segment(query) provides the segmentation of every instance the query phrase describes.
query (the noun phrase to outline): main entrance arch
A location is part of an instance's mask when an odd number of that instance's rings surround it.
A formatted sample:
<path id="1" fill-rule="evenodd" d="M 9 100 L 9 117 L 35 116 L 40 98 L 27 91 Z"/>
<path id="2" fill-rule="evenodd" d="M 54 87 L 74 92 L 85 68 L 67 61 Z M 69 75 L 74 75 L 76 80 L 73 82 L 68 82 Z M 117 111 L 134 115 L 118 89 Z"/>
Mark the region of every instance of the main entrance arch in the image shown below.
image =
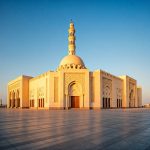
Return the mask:
<path id="1" fill-rule="evenodd" d="M 80 99 L 82 98 L 80 98 L 82 94 L 82 90 L 81 85 L 77 82 L 72 82 L 69 84 L 68 91 L 69 98 L 70 104 L 70 108 L 80 108 Z"/>

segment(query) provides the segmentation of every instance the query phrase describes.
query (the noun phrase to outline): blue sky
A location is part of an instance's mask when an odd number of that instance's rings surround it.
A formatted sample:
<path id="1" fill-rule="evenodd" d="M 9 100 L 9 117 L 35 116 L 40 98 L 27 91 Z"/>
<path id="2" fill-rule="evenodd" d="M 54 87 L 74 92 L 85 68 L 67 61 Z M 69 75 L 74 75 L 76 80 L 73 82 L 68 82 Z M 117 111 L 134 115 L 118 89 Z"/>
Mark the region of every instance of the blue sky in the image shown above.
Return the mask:
<path id="1" fill-rule="evenodd" d="M 76 51 L 78 56 L 82 57 L 87 68 L 92 71 L 97 69 L 101 69 L 109 72 L 117 76 L 126 74 L 136 79 L 143 89 L 143 103 L 147 103 L 150 102 L 150 47 L 150 0 L 78 0 L 32 0 L 1 0 L 0 3 L 0 96 L 5 102 L 6 96 L 6 92 L 7 82 L 23 74 L 25 75 L 36 76 L 49 70 L 55 70 L 59 64 L 60 60 L 67 54 L 67 49 L 68 43 L 67 39 L 68 35 L 68 30 L 70 19 L 74 21 L 76 32 Z"/>

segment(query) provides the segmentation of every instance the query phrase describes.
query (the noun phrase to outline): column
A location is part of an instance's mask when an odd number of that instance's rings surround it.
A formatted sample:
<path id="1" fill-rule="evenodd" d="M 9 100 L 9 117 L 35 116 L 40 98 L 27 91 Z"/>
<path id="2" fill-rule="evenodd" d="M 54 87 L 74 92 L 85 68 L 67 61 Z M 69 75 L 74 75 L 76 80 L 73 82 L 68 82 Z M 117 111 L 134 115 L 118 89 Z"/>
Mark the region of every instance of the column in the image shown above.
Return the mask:
<path id="1" fill-rule="evenodd" d="M 68 109 L 68 95 L 66 95 L 66 109 Z"/>
<path id="2" fill-rule="evenodd" d="M 42 107 L 44 107 L 44 99 L 42 99 Z"/>
<path id="3" fill-rule="evenodd" d="M 83 109 L 84 107 L 84 93 L 83 96 L 83 100 L 82 98 L 83 104 Z"/>
<path id="4" fill-rule="evenodd" d="M 117 109 L 118 107 L 118 98 L 117 100 Z"/>
<path id="5" fill-rule="evenodd" d="M 122 107 L 122 98 L 121 100 L 121 109 Z"/>
<path id="6" fill-rule="evenodd" d="M 15 106 L 17 109 L 17 99 L 15 99 Z"/>
<path id="7" fill-rule="evenodd" d="M 14 106 L 15 98 L 14 100 L 13 98 L 12 103 L 12 109 Z"/>
<path id="8" fill-rule="evenodd" d="M 66 106 L 65 106 L 67 110 L 69 108 L 68 95 L 66 93 L 65 98 L 66 103 L 65 101 Z"/>
<path id="9" fill-rule="evenodd" d="M 13 98 L 11 101 L 11 108 L 13 108 Z"/>

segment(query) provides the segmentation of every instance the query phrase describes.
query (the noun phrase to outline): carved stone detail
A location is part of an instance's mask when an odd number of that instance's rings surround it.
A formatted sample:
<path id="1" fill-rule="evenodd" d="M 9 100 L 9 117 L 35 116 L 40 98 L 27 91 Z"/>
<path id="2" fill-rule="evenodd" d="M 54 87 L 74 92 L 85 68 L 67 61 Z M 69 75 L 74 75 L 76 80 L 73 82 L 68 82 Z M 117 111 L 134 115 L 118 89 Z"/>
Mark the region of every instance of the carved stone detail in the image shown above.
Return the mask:
<path id="1" fill-rule="evenodd" d="M 78 82 L 82 87 L 82 91 L 84 94 L 85 88 L 85 76 L 84 78 L 85 74 L 83 73 L 65 73 L 64 77 L 65 81 L 64 79 L 65 87 L 65 93 L 67 96 L 68 92 L 68 87 L 70 83 L 74 82 Z"/>
<path id="2" fill-rule="evenodd" d="M 83 66 L 79 65 L 81 64 L 76 65 L 78 64 L 67 64 L 64 66 L 62 65 L 57 68 L 57 71 L 63 70 L 67 69 L 65 70 L 70 69 L 85 69 L 87 67 Z"/>
<path id="3" fill-rule="evenodd" d="M 102 81 L 103 85 L 102 83 L 103 87 L 103 97 L 108 98 L 112 98 L 112 80 L 107 78 L 103 77 Z"/>
<path id="4" fill-rule="evenodd" d="M 31 91 L 30 89 L 29 96 L 30 101 L 31 99 L 35 99 L 35 90 L 33 88 Z"/>
<path id="5" fill-rule="evenodd" d="M 69 95 L 72 96 L 80 96 L 82 92 L 81 89 L 80 85 L 78 83 L 75 83 L 71 84 L 71 85 L 69 89 Z"/>
<path id="6" fill-rule="evenodd" d="M 43 98 L 44 98 L 44 87 L 41 87 L 37 89 L 37 97 L 38 99 Z"/>
<path id="7" fill-rule="evenodd" d="M 122 99 L 122 89 L 121 88 L 117 88 L 116 91 L 117 100 L 118 99 Z"/>

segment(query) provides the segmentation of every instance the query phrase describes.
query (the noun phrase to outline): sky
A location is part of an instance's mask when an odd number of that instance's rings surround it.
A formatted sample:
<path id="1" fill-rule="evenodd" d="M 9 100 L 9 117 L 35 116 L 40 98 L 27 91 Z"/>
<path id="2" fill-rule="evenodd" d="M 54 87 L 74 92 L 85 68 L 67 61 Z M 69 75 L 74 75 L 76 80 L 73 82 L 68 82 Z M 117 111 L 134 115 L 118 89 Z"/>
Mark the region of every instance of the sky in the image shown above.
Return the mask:
<path id="1" fill-rule="evenodd" d="M 56 70 L 61 60 L 68 52 L 68 31 L 70 20 L 72 19 L 74 23 L 76 31 L 76 53 L 83 59 L 86 66 L 90 71 L 101 69 L 106 71 L 116 76 L 125 75 L 131 76 L 137 80 L 138 85 L 142 86 L 143 94 L 143 104 L 150 103 L 150 0 L 70 0 L 0 0 L 0 99 L 1 97 L 6 104 L 7 83 L 13 79 L 21 75 L 36 76 L 49 70 Z"/>

